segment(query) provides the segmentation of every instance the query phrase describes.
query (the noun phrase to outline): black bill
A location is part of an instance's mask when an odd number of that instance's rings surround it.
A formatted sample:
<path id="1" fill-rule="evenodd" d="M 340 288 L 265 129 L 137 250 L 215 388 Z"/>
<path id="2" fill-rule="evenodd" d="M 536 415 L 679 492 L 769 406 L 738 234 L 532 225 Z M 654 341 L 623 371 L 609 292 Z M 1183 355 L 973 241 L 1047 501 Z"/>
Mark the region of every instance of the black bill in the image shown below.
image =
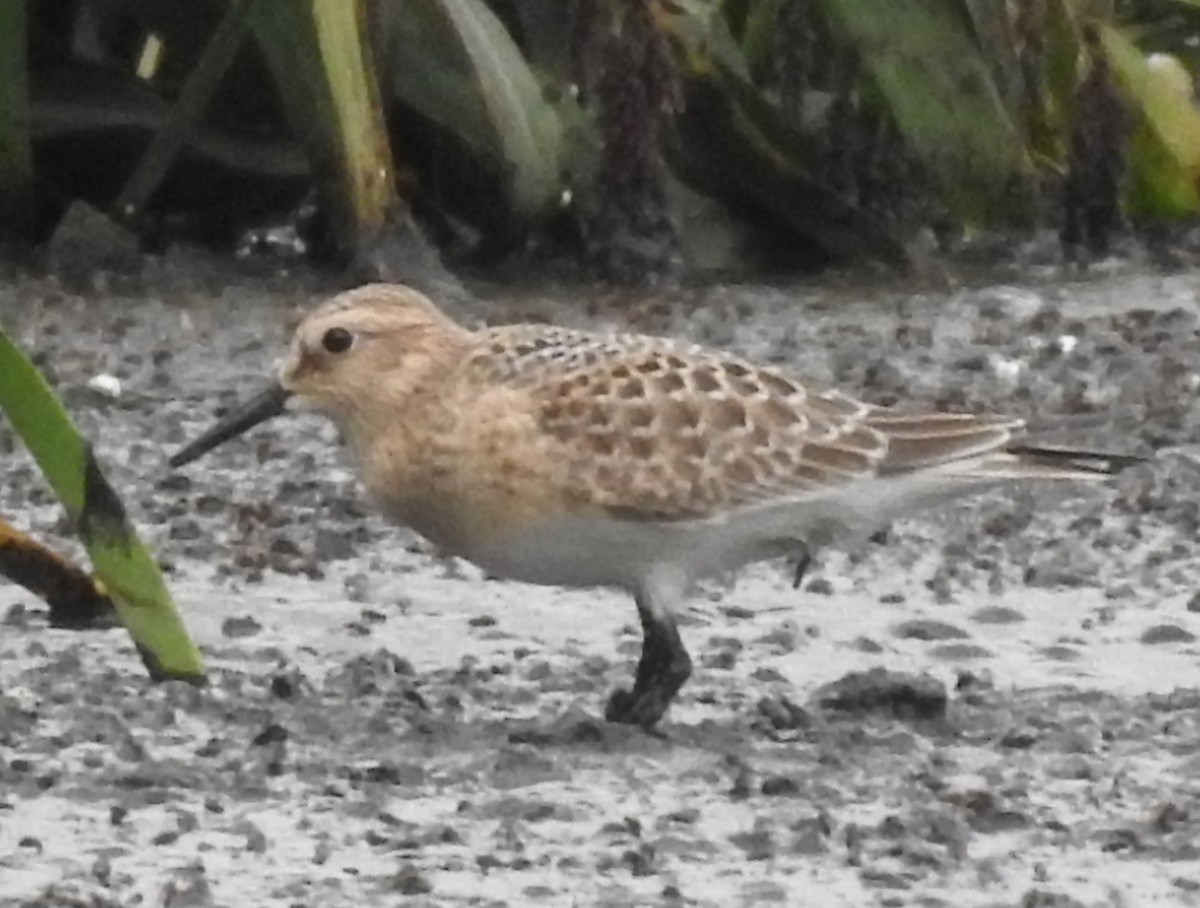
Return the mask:
<path id="1" fill-rule="evenodd" d="M 191 462 L 228 440 L 242 434 L 257 425 L 282 413 L 290 393 L 276 383 L 230 412 L 209 430 L 168 458 L 170 466 L 178 467 Z"/>

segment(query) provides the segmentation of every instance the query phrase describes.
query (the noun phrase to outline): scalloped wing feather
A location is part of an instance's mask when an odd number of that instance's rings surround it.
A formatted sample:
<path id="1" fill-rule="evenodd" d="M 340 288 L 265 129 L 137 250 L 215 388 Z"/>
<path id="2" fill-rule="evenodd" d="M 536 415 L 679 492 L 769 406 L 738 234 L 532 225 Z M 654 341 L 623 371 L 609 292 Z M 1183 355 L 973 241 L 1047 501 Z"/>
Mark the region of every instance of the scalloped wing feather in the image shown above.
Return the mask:
<path id="1" fill-rule="evenodd" d="M 834 391 L 809 389 L 777 368 L 756 365 L 736 356 L 662 338 L 617 334 L 606 336 L 544 325 L 517 325 L 480 332 L 478 351 L 468 366 L 490 379 L 527 391 L 540 426 L 576 498 L 625 518 L 651 520 L 702 518 L 777 499 L 816 498 L 868 479 L 937 472 L 952 486 L 955 479 L 984 482 L 1008 478 L 1098 478 L 1103 472 L 1007 452 L 1024 434 L 1023 420 L 994 414 L 903 413 L 870 405 Z"/>

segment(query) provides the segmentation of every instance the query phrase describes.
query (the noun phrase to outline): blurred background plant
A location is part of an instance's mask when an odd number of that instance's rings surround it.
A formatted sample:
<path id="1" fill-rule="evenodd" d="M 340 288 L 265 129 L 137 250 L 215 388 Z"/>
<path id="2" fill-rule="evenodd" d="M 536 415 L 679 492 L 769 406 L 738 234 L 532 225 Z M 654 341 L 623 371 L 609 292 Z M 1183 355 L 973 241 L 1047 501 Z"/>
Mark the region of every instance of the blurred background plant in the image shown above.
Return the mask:
<path id="1" fill-rule="evenodd" d="M 15 247 L 36 248 L 52 237 L 69 208 L 83 201 L 129 229 L 150 250 L 184 239 L 220 247 L 370 263 L 382 243 L 421 253 L 431 245 L 451 262 L 491 263 L 518 253 L 584 265 L 592 275 L 629 279 L 680 271 L 812 268 L 828 262 L 875 261 L 903 269 L 914 237 L 933 231 L 946 242 L 974 231 L 1055 226 L 1069 252 L 1104 253 L 1114 228 L 1192 218 L 1200 207 L 1200 121 L 1191 74 L 1200 63 L 1200 0 L 369 0 L 6 0 L 0 7 L 0 232 Z"/>

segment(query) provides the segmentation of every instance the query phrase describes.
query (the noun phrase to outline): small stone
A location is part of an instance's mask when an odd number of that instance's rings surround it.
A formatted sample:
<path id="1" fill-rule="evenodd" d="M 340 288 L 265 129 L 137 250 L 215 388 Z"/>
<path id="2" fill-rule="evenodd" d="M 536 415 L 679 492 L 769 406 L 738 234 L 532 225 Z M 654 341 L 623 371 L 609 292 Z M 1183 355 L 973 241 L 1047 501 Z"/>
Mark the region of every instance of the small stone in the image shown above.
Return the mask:
<path id="1" fill-rule="evenodd" d="M 787 681 L 786 677 L 776 669 L 768 666 L 761 666 L 752 672 L 751 677 L 753 680 L 761 683 L 782 683 Z"/>
<path id="2" fill-rule="evenodd" d="M 720 670 L 729 670 L 735 667 L 738 659 L 738 653 L 732 650 L 721 650 L 713 653 L 707 654 L 701 658 L 701 664 L 705 669 Z"/>
<path id="3" fill-rule="evenodd" d="M 978 673 L 970 670 L 963 670 L 956 673 L 955 692 L 976 692 L 994 689 L 994 682 L 989 672 L 983 671 Z"/>
<path id="4" fill-rule="evenodd" d="M 1147 629 L 1140 638 L 1143 644 L 1154 645 L 1169 643 L 1190 643 L 1196 640 L 1196 635 L 1182 627 L 1172 624 L 1160 624 Z"/>
<path id="5" fill-rule="evenodd" d="M 525 672 L 526 679 L 532 681 L 539 681 L 547 679 L 552 675 L 553 671 L 550 663 L 544 660 L 539 660 L 531 663 Z"/>
<path id="6" fill-rule="evenodd" d="M 742 850 L 750 861 L 758 861 L 767 860 L 775 855 L 776 849 L 774 839 L 768 831 L 757 830 L 730 835 L 730 842 Z"/>
<path id="7" fill-rule="evenodd" d="M 627 849 L 621 856 L 620 863 L 627 868 L 634 877 L 652 876 L 656 871 L 654 848 L 648 843 L 642 843 L 635 848 Z"/>
<path id="8" fill-rule="evenodd" d="M 903 639 L 913 639 L 923 641 L 939 641 L 968 638 L 969 634 L 961 629 L 949 623 L 932 619 L 912 619 L 901 623 L 895 627 L 894 631 L 897 636 Z"/>
<path id="9" fill-rule="evenodd" d="M 787 730 L 809 728 L 812 724 L 812 718 L 805 709 L 784 696 L 777 697 L 765 697 L 759 700 L 757 707 L 758 714 L 766 719 L 772 728 L 778 730 Z"/>
<path id="10" fill-rule="evenodd" d="M 112 401 L 118 400 L 122 393 L 122 385 L 119 378 L 108 373 L 99 373 L 87 381 L 86 388 L 101 398 Z"/>
<path id="11" fill-rule="evenodd" d="M 762 794 L 769 797 L 790 796 L 796 796 L 800 794 L 800 785 L 796 780 L 788 776 L 778 775 L 765 777 L 761 785 Z"/>
<path id="12" fill-rule="evenodd" d="M 884 711 L 901 717 L 914 717 L 920 719 L 940 718 L 945 715 L 948 697 L 945 686 L 928 674 L 917 675 L 876 668 L 864 673 L 853 672 L 818 689 L 813 697 L 822 708 L 848 712 Z"/>
<path id="13" fill-rule="evenodd" d="M 1141 838 L 1135 830 L 1125 827 L 1101 829 L 1094 837 L 1098 842 L 1101 851 L 1110 853 L 1142 850 L 1143 846 Z"/>
<path id="14" fill-rule="evenodd" d="M 286 728 L 276 723 L 271 723 L 264 728 L 252 741 L 253 746 L 262 746 L 287 741 L 289 736 Z"/>
<path id="15" fill-rule="evenodd" d="M 799 629 L 793 621 L 786 621 L 759 638 L 759 642 L 772 647 L 778 652 L 785 653 L 793 652 L 797 647 L 800 634 Z"/>
<path id="16" fill-rule="evenodd" d="M 1020 908 L 1083 908 L 1083 903 L 1068 895 L 1040 889 L 1031 889 L 1024 894 L 1018 904 Z"/>
<path id="17" fill-rule="evenodd" d="M 251 616 L 229 617 L 222 622 L 221 629 L 223 636 L 233 639 L 238 639 L 253 636 L 262 630 L 261 624 Z"/>
<path id="18" fill-rule="evenodd" d="M 1014 728 L 1007 731 L 1000 740 L 1001 746 L 1013 749 L 1026 749 L 1032 746 L 1037 740 L 1036 736 L 1027 730 Z"/>
<path id="19" fill-rule="evenodd" d="M 956 643 L 943 643 L 931 648 L 929 653 L 931 657 L 954 662 L 990 658 L 995 654 L 985 647 L 976 644 L 960 642 Z"/>
<path id="20" fill-rule="evenodd" d="M 1043 647 L 1040 651 L 1041 655 L 1046 658 L 1052 660 L 1065 662 L 1078 660 L 1081 654 L 1078 650 L 1072 647 L 1059 644 Z"/>
<path id="21" fill-rule="evenodd" d="M 987 606 L 977 610 L 970 616 L 973 621 L 983 624 L 999 625 L 1016 623 L 1028 620 L 1024 614 L 1013 608 L 1002 606 Z"/>
<path id="22" fill-rule="evenodd" d="M 392 890 L 404 895 L 420 895 L 432 892 L 434 886 L 420 871 L 411 865 L 405 865 L 390 879 L 390 886 Z"/>

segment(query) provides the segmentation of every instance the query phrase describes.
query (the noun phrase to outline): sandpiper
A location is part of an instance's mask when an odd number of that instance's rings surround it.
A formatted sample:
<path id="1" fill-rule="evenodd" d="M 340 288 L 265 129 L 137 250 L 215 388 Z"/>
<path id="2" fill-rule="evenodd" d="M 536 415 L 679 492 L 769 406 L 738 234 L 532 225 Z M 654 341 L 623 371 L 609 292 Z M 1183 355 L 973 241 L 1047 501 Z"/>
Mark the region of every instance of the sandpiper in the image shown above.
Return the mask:
<path id="1" fill-rule="evenodd" d="M 296 330 L 277 382 L 170 458 L 177 467 L 284 410 L 289 398 L 299 398 L 328 414 L 342 430 L 370 493 L 392 518 L 494 575 L 532 583 L 579 587 L 608 586 L 632 593 L 645 635 L 632 689 L 615 691 L 607 704 L 606 719 L 649 727 L 660 721 L 693 667 L 672 615 L 696 580 L 756 561 L 814 549 L 848 536 L 863 535 L 910 511 L 1011 479 L 1103 480 L 1134 458 L 1025 445 L 1023 420 L 995 414 L 901 413 L 806 384 L 782 370 L 679 341 L 634 334 L 603 335 L 539 324 L 469 329 L 450 319 L 425 296 L 401 285 L 371 285 L 341 294 L 308 315 Z"/>

